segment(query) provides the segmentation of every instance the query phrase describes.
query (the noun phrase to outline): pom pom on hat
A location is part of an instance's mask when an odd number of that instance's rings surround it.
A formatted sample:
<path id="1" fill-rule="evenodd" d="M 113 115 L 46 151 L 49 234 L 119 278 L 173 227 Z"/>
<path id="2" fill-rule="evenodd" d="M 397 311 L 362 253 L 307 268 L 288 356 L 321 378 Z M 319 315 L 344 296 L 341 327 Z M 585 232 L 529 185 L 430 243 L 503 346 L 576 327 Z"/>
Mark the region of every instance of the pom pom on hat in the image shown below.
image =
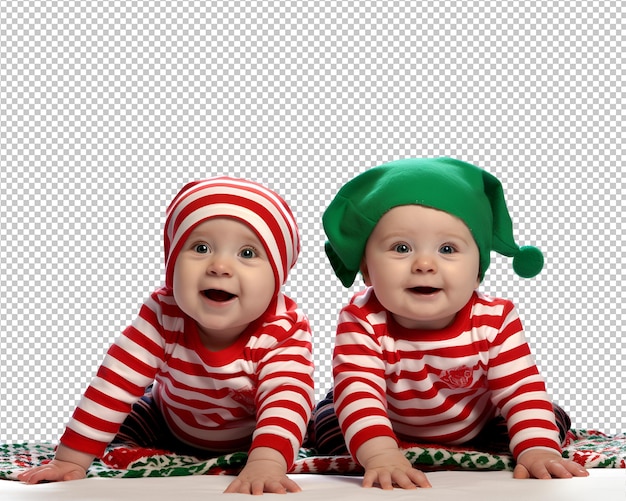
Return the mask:
<path id="1" fill-rule="evenodd" d="M 178 255 L 187 238 L 196 226 L 209 219 L 219 217 L 229 217 L 246 224 L 255 232 L 263 244 L 270 260 L 274 273 L 277 292 L 287 279 L 288 273 L 297 261 L 301 246 L 298 227 L 292 212 L 286 202 L 277 194 L 263 185 L 248 180 L 223 176 L 190 182 L 183 187 L 168 206 L 164 231 L 166 278 L 165 283 L 166 287 L 172 288 L 174 266 Z"/>
<path id="2" fill-rule="evenodd" d="M 323 223 L 327 238 L 325 249 L 331 265 L 344 286 L 350 287 L 358 273 L 367 241 L 376 224 L 387 211 L 398 206 L 416 204 L 441 210 L 461 219 L 468 227 L 478 247 L 480 255 L 480 277 L 481 281 L 489 266 L 491 250 L 513 258 L 513 270 L 522 277 L 529 278 L 538 274 L 543 266 L 543 256 L 540 250 L 531 246 L 519 247 L 514 240 L 511 218 L 507 209 L 501 183 L 496 177 L 476 166 L 456 159 L 442 157 L 438 158 L 404 159 L 377 166 L 362 173 L 342 186 L 323 214 Z"/>
<path id="3" fill-rule="evenodd" d="M 513 257 L 513 268 L 516 274 L 524 278 L 531 278 L 537 275 L 542 270 L 544 263 L 544 258 L 542 253 L 537 247 L 531 246 L 523 246 L 519 248 L 519 250 Z"/>

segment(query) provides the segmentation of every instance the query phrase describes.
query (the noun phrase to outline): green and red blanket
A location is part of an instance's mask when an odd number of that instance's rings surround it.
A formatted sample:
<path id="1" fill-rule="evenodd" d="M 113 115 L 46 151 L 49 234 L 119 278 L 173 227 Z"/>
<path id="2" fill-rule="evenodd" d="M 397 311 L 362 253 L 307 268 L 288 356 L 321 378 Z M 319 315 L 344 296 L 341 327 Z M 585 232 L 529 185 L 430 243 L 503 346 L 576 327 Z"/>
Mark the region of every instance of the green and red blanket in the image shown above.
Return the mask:
<path id="1" fill-rule="evenodd" d="M 93 463 L 88 472 L 88 477 L 116 477 L 123 478 L 221 474 L 237 474 L 245 464 L 247 456 L 244 452 L 233 453 L 210 459 L 200 459 L 190 456 L 183 456 L 156 449 L 120 447 L 109 448 L 104 456 Z M 404 444 L 403 448 L 408 459 L 418 468 L 424 470 L 448 469 L 465 470 L 512 470 L 514 466 L 513 458 L 509 455 L 468 449 L 461 447 L 441 446 L 430 444 Z M 610 436 L 595 430 L 574 429 L 569 432 L 563 453 L 564 457 L 569 458 L 588 468 L 626 468 L 626 434 Z M 17 473 L 25 469 L 46 463 L 52 459 L 55 447 L 53 443 L 0 443 L 0 479 L 15 480 Z M 320 456 L 312 449 L 302 448 L 290 473 L 308 473 L 357 475 L 362 473 L 361 467 L 348 456 Z"/>

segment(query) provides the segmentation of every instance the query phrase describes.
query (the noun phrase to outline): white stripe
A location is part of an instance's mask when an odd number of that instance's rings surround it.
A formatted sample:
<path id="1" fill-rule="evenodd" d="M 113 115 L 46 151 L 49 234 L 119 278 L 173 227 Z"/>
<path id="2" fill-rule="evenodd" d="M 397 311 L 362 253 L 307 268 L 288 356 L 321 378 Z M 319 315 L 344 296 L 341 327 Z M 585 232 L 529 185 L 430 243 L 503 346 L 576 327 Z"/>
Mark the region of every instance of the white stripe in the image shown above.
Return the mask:
<path id="1" fill-rule="evenodd" d="M 537 439 L 539 437 L 545 437 L 546 439 L 553 440 L 556 447 L 560 447 L 558 432 L 538 427 L 530 427 L 519 430 L 511 439 L 510 448 L 512 450 L 524 441 Z"/>
<path id="2" fill-rule="evenodd" d="M 127 413 L 116 411 L 102 405 L 83 395 L 79 405 L 81 409 L 98 418 L 106 417 L 106 421 L 121 422 L 126 418 Z M 139 399 L 107 383 L 99 378 L 95 378 L 92 384 L 93 387 L 113 398 L 126 403 L 130 405 Z"/>
<path id="3" fill-rule="evenodd" d="M 549 400 L 546 392 L 540 391 L 535 391 L 533 392 L 527 392 L 514 399 L 509 400 L 502 409 L 502 412 L 505 416 L 509 414 L 512 407 L 519 404 L 521 402 L 526 402 L 534 400 L 544 401 Z M 512 423 L 518 422 L 521 418 L 515 418 L 512 416 L 522 416 L 526 414 L 533 417 L 538 416 L 542 416 L 549 420 L 554 420 L 554 412 L 551 410 L 547 410 L 534 408 L 530 409 L 521 410 L 508 417 Z"/>
<path id="4" fill-rule="evenodd" d="M 493 305 L 478 302 L 473 305 L 471 316 L 501 316 L 504 310 L 504 305 L 501 304 Z"/>
<path id="5" fill-rule="evenodd" d="M 82 436 L 89 437 L 89 439 L 104 443 L 108 443 L 112 441 L 116 434 L 102 432 L 84 424 L 72 418 L 67 426 L 70 429 Z"/>
<path id="6" fill-rule="evenodd" d="M 294 454 L 300 446 L 295 437 L 291 433 L 286 431 L 286 428 L 276 425 L 265 425 L 267 426 L 262 426 L 256 429 L 253 435 L 255 438 L 260 435 L 269 435 L 275 437 L 280 437 L 284 438 L 288 440 L 292 446 Z"/>

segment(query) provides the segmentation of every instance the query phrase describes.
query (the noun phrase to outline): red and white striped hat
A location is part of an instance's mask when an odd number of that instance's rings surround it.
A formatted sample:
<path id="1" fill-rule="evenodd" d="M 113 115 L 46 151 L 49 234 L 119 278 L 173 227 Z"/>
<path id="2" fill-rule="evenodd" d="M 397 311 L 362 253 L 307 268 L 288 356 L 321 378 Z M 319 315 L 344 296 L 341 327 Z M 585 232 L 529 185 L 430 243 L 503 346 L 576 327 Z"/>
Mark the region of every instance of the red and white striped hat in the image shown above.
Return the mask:
<path id="1" fill-rule="evenodd" d="M 166 275 L 166 286 L 172 289 L 174 266 L 178 255 L 188 236 L 198 224 L 215 217 L 230 217 L 245 223 L 257 234 L 269 256 L 274 273 L 277 292 L 285 282 L 289 271 L 296 263 L 300 250 L 300 240 L 297 224 L 290 208 L 280 196 L 263 185 L 247 180 L 225 176 L 220 176 L 187 183 L 174 198 L 167 209 L 164 236 Z"/>

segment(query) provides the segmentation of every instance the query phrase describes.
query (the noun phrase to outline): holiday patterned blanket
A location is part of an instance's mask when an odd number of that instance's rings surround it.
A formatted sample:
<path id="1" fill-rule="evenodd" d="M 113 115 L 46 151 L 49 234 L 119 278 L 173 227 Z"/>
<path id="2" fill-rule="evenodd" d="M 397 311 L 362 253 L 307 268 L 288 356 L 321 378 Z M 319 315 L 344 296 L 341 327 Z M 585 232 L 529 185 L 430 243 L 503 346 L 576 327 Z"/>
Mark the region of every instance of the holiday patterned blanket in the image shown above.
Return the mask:
<path id="1" fill-rule="evenodd" d="M 88 472 L 88 477 L 156 477 L 213 474 L 235 474 L 240 471 L 247 459 L 246 453 L 240 452 L 209 459 L 199 459 L 195 457 L 177 455 L 163 450 L 117 446 L 110 448 L 104 456 L 94 462 Z M 402 444 L 406 457 L 418 468 L 424 470 L 449 469 L 466 470 L 513 470 L 514 462 L 511 455 L 472 450 L 461 447 L 440 446 L 429 444 Z M 588 468 L 626 468 L 626 434 L 610 436 L 595 430 L 574 429 L 569 432 L 563 453 L 564 457 L 569 458 Z M 15 480 L 20 471 L 50 461 L 54 454 L 55 445 L 51 443 L 0 443 L 0 479 Z M 310 473 L 360 475 L 363 469 L 348 456 L 320 456 L 312 449 L 302 448 L 290 473 Z"/>

